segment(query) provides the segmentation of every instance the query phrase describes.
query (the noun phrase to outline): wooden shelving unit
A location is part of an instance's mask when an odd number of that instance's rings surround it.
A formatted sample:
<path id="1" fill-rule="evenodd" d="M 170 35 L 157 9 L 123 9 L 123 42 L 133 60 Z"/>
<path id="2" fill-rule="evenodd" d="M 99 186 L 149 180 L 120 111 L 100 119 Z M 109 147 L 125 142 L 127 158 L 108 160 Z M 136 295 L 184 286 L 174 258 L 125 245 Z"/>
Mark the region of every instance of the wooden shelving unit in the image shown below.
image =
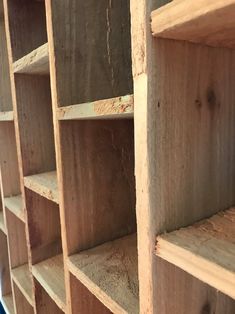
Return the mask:
<path id="1" fill-rule="evenodd" d="M 231 314 L 235 313 L 235 252 L 234 215 L 235 195 L 235 107 L 235 71 L 234 36 L 235 0 L 172 0 L 68 1 L 4 0 L 0 11 L 0 272 L 3 276 L 0 281 L 2 294 L 1 301 L 8 314 L 95 314 L 146 313 L 153 314 L 184 313 L 197 314 L 202 313 Z"/>

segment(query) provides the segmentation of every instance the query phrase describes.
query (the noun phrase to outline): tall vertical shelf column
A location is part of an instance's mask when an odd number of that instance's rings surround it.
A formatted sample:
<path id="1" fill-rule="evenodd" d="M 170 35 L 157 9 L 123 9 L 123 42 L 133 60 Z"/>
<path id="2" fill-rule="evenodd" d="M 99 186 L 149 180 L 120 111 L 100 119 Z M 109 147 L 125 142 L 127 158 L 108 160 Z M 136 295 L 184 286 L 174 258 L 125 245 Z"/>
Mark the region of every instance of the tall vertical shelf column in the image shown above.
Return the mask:
<path id="1" fill-rule="evenodd" d="M 46 6 L 52 91 L 58 172 L 61 207 L 62 238 L 64 252 L 66 287 L 68 302 L 68 313 L 101 313 L 138 312 L 138 284 L 135 204 L 134 159 L 133 91 L 132 86 L 130 28 L 130 12 L 129 1 L 124 0 L 116 2 L 98 1 L 73 1 L 68 5 L 59 1 L 47 1 Z"/>
<path id="2" fill-rule="evenodd" d="M 45 12 L 45 3 L 41 1 L 29 1 L 5 0 L 5 10 L 7 17 L 7 30 L 9 46 L 10 61 L 12 69 L 12 84 L 13 102 L 16 114 L 16 130 L 20 164 L 23 177 L 22 181 L 26 211 L 27 225 L 28 248 L 30 253 L 30 275 L 33 279 L 33 287 L 29 290 L 33 295 L 33 307 L 27 307 L 20 309 L 20 305 L 17 306 L 19 313 L 44 313 L 50 309 L 55 313 L 60 313 L 65 310 L 66 302 L 64 288 L 63 263 L 58 265 L 59 270 L 55 272 L 55 266 L 53 262 L 62 252 L 58 193 L 56 168 L 51 100 L 50 80 Z M 61 274 L 61 282 L 53 286 L 55 274 L 57 278 Z M 22 291 L 17 290 L 16 297 L 22 303 Z M 61 295 L 57 293 L 59 288 L 63 289 Z"/>
<path id="3" fill-rule="evenodd" d="M 207 23 L 209 29 L 212 21 L 221 22 L 224 13 L 211 15 L 206 6 L 213 8 L 219 1 L 139 1 L 131 0 L 132 30 L 132 53 L 134 84 L 135 118 L 135 142 L 137 201 L 137 225 L 139 260 L 140 294 L 140 313 L 224 313 L 233 314 L 235 304 L 232 299 L 208 285 L 209 282 L 204 283 L 183 270 L 188 270 L 195 259 L 187 259 L 185 254 L 181 259 L 189 266 L 180 270 L 178 261 L 182 247 L 171 232 L 166 238 L 169 245 L 164 244 L 165 236 L 160 234 L 187 226 L 229 207 L 235 203 L 234 150 L 235 115 L 234 104 L 234 51 L 224 48 L 216 48 L 184 42 L 159 38 L 162 37 L 186 39 L 189 34 L 194 34 L 198 41 L 211 40 L 210 36 L 204 36 L 207 32 L 205 21 L 199 20 L 190 25 L 187 20 L 192 15 L 197 18 L 198 12 L 205 13 L 205 17 L 212 17 Z M 151 12 L 165 4 L 166 6 L 153 13 L 153 33 L 157 38 L 152 37 L 150 21 Z M 190 245 L 186 241 L 183 246 L 190 252 Z M 157 250 L 157 258 L 155 254 L 156 235 L 158 235 Z M 189 11 L 182 17 L 180 8 Z M 172 250 L 172 243 L 178 244 L 178 249 Z M 196 243 L 203 249 L 205 243 Z M 175 9 L 164 15 L 170 7 Z M 213 29 L 214 36 L 221 34 Z M 201 26 L 204 33 L 198 34 Z M 160 32 L 157 36 L 158 24 Z M 192 240 L 188 233 L 188 241 Z M 232 33 L 230 28 L 228 35 Z"/>

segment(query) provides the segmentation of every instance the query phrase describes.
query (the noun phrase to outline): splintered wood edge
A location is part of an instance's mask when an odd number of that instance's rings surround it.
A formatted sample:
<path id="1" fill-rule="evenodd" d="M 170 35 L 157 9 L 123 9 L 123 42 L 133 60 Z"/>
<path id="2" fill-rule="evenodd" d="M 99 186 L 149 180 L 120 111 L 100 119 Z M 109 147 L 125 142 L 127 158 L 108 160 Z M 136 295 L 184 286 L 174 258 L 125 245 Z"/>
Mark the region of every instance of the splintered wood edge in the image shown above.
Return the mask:
<path id="1" fill-rule="evenodd" d="M 133 95 L 128 95 L 124 96 L 108 99 L 100 100 L 88 103 L 84 103 L 65 107 L 61 107 L 57 109 L 57 116 L 58 120 L 67 120 L 90 119 L 115 119 L 132 118 L 134 113 L 134 100 Z"/>
<path id="2" fill-rule="evenodd" d="M 70 259 L 70 257 L 68 257 L 67 261 L 67 265 L 69 270 L 84 286 L 104 304 L 107 308 L 114 313 L 124 313 L 129 314 L 123 308 L 106 293 L 85 274 L 77 267 L 74 264 Z"/>
<path id="3" fill-rule="evenodd" d="M 31 52 L 13 63 L 13 67 L 14 73 L 22 73 L 49 74 L 49 58 L 48 47 L 48 43 L 46 43 Z"/>
<path id="4" fill-rule="evenodd" d="M 162 236 L 157 237 L 156 251 L 156 255 L 182 269 L 200 280 L 221 291 L 235 300 L 234 280 L 230 279 L 235 276 L 233 273 L 214 263 L 185 249 L 178 245 L 173 244 Z"/>
<path id="5" fill-rule="evenodd" d="M 33 180 L 31 176 L 27 177 L 24 177 L 24 186 L 30 190 L 56 203 L 59 204 L 59 201 L 58 190 L 56 191 L 48 187 Z"/>
<path id="6" fill-rule="evenodd" d="M 1 111 L 0 114 L 0 122 L 3 122 L 14 121 L 14 116 L 13 111 Z"/>

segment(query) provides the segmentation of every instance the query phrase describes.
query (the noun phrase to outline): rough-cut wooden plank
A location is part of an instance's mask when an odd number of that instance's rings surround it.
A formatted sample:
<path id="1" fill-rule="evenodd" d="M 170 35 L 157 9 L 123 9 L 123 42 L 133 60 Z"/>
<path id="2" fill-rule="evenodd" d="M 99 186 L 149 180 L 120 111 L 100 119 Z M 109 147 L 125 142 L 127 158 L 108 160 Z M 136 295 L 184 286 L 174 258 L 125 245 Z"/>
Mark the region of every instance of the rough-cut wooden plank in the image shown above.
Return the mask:
<path id="1" fill-rule="evenodd" d="M 208 219 L 202 221 L 192 226 L 175 231 L 168 234 L 163 234 L 157 238 L 157 248 L 156 253 L 158 256 L 179 267 L 206 283 L 235 299 L 235 214 L 235 208 L 232 208 L 226 211 L 221 212 Z"/>
<path id="2" fill-rule="evenodd" d="M 214 46 L 233 47 L 235 46 L 235 40 L 234 36 L 235 26 L 235 0 L 200 0 L 196 1 L 192 0 L 176 0 L 152 12 L 152 31 L 154 36 L 159 37 L 181 40 L 185 40 Z"/>
<path id="3" fill-rule="evenodd" d="M 38 74 L 49 74 L 49 62 L 48 47 L 48 43 L 45 43 L 45 44 L 39 47 L 20 59 L 14 62 L 13 67 L 14 74 L 15 73 Z"/>
<path id="4" fill-rule="evenodd" d="M 138 263 L 137 258 L 137 250 L 136 235 L 131 235 L 102 245 L 69 257 L 68 260 L 68 266 L 70 271 L 100 300 L 114 313 L 139 313 L 138 296 L 138 272 L 137 267 Z"/>
<path id="5" fill-rule="evenodd" d="M 4 198 L 4 204 L 6 208 L 7 208 L 13 213 L 20 219 L 24 222 L 25 220 L 25 214 L 23 205 L 22 196 L 20 195 L 17 196 L 9 197 Z"/>
<path id="6" fill-rule="evenodd" d="M 9 295 L 2 296 L 2 297 L 1 301 L 4 309 L 6 313 L 7 314 L 13 314 L 15 313 L 14 309 L 13 298 L 12 294 L 7 294 Z"/>
<path id="7" fill-rule="evenodd" d="M 12 277 L 15 283 L 18 287 L 29 303 L 33 306 L 34 302 L 33 301 L 33 293 L 32 276 L 29 270 L 29 265 L 27 264 L 25 264 L 13 269 L 12 268 L 11 274 L 12 272 Z"/>
<path id="8" fill-rule="evenodd" d="M 54 202 L 59 203 L 58 188 L 56 171 L 50 171 L 52 172 L 38 174 L 30 176 L 24 178 L 24 183 L 27 188 Z"/>
<path id="9" fill-rule="evenodd" d="M 4 219 L 3 211 L 0 211 L 0 230 L 6 234 L 6 231 Z"/>
<path id="10" fill-rule="evenodd" d="M 59 254 L 58 256 L 51 258 L 33 266 L 32 271 L 33 275 L 50 296 L 55 302 L 61 310 L 65 311 L 66 307 L 65 284 L 64 279 L 64 275 L 63 256 Z"/>
<path id="11" fill-rule="evenodd" d="M 13 111 L 1 111 L 0 114 L 0 122 L 3 121 L 13 121 L 14 117 L 13 116 Z"/>
<path id="12" fill-rule="evenodd" d="M 128 95 L 126 96 L 118 97 L 114 98 L 101 100 L 97 101 L 64 107 L 58 108 L 57 111 L 57 116 L 59 120 L 88 119 L 118 119 L 129 118 L 133 117 L 134 105 L 133 99 L 133 95 Z"/>

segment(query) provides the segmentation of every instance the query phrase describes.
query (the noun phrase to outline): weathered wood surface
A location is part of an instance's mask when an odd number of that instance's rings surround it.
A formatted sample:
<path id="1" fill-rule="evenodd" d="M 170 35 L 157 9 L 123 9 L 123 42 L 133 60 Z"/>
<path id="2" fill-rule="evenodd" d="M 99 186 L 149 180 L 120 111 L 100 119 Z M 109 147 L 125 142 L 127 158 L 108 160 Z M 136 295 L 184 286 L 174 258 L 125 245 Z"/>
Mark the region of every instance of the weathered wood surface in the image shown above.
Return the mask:
<path id="1" fill-rule="evenodd" d="M 37 48 L 25 56 L 14 62 L 13 67 L 14 74 L 15 73 L 23 73 L 32 74 L 49 75 L 49 58 L 48 47 L 48 43 L 45 43 L 45 44 Z"/>
<path id="2" fill-rule="evenodd" d="M 183 40 L 205 44 L 213 46 L 230 47 L 235 47 L 235 41 L 234 35 L 235 27 L 235 4 L 234 0 L 200 0 L 196 1 L 192 0 L 180 0 L 176 1 L 173 1 L 166 5 L 152 12 L 151 16 L 152 20 L 152 31 L 154 36 L 172 39 Z"/>
<path id="3" fill-rule="evenodd" d="M 18 287 L 29 303 L 30 304 L 33 306 L 33 289 L 32 276 L 29 270 L 29 265 L 27 264 L 25 264 L 13 269 L 12 268 L 11 274 L 12 272 L 12 277 L 15 283 Z"/>
<path id="4" fill-rule="evenodd" d="M 77 278 L 86 287 L 104 304 L 114 313 L 139 313 L 139 306 L 138 273 L 137 246 L 136 239 L 136 235 L 131 235 L 102 245 L 69 257 L 68 262 L 69 269 Z"/>

